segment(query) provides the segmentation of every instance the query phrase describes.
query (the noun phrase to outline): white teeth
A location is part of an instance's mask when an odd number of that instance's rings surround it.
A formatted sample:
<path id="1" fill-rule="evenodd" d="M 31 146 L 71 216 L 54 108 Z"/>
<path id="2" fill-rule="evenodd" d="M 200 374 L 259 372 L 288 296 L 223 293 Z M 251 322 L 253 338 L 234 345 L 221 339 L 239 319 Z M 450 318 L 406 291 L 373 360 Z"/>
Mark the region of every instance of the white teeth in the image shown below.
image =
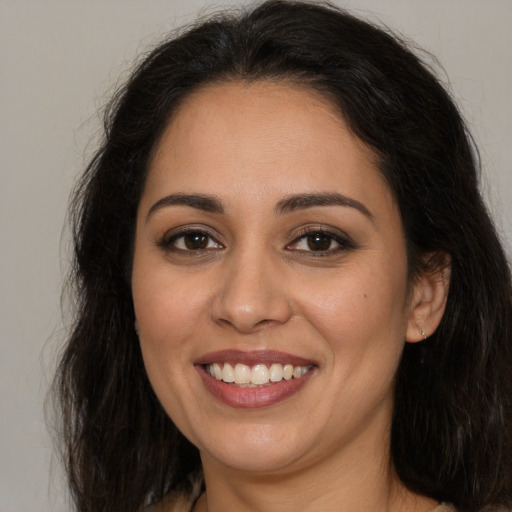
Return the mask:
<path id="1" fill-rule="evenodd" d="M 222 380 L 225 382 L 230 383 L 235 381 L 234 371 L 232 366 L 228 363 L 227 363 L 223 365 L 222 374 Z"/>
<path id="2" fill-rule="evenodd" d="M 258 364 L 253 367 L 251 373 L 251 383 L 257 385 L 261 385 L 269 383 L 269 371 L 267 367 L 263 364 Z"/>
<path id="3" fill-rule="evenodd" d="M 243 364 L 237 363 L 234 370 L 234 382 L 237 384 L 249 384 L 251 381 L 251 370 L 249 366 Z"/>
<path id="4" fill-rule="evenodd" d="M 223 371 L 218 363 L 213 363 L 215 364 L 211 365 L 213 371 L 213 375 L 217 380 L 221 380 L 223 376 Z"/>
<path id="5" fill-rule="evenodd" d="M 233 383 L 244 386 L 260 386 L 278 382 L 285 380 L 297 379 L 305 375 L 311 368 L 311 366 L 294 366 L 290 364 L 283 365 L 278 363 L 273 363 L 269 368 L 264 364 L 255 364 L 252 368 L 245 364 L 237 363 L 234 368 L 230 363 L 224 363 L 222 367 L 220 363 L 213 363 L 206 366 L 207 373 L 218 380 L 222 380 L 227 383 Z"/>
<path id="6" fill-rule="evenodd" d="M 272 364 L 269 370 L 269 378 L 271 382 L 278 382 L 282 380 L 283 378 L 283 368 L 281 364 Z"/>

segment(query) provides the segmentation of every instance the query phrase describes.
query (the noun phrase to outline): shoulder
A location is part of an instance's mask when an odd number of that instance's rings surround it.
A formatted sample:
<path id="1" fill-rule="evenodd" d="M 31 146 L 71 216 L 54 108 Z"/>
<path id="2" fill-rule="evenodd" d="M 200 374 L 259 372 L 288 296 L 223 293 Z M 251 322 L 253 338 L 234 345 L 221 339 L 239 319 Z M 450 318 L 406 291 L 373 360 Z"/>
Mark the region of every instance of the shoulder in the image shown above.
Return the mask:
<path id="1" fill-rule="evenodd" d="M 191 496 L 179 494 L 172 493 L 159 503 L 144 509 L 142 512 L 190 512 L 194 501 Z"/>
<path id="2" fill-rule="evenodd" d="M 457 512 L 455 508 L 452 506 L 446 503 L 442 503 L 432 510 L 429 512 Z"/>
<path id="3" fill-rule="evenodd" d="M 188 477 L 190 485 L 190 492 L 171 492 L 161 501 L 151 506 L 145 508 L 140 512 L 191 512 L 194 505 L 203 491 L 203 480 L 202 475 L 192 475 Z"/>
<path id="4" fill-rule="evenodd" d="M 457 508 L 450 504 L 446 503 L 442 503 L 429 512 L 458 512 Z M 484 507 L 481 512 L 512 512 L 512 509 L 509 509 L 501 507 L 495 507 L 492 506 L 488 507 Z"/>

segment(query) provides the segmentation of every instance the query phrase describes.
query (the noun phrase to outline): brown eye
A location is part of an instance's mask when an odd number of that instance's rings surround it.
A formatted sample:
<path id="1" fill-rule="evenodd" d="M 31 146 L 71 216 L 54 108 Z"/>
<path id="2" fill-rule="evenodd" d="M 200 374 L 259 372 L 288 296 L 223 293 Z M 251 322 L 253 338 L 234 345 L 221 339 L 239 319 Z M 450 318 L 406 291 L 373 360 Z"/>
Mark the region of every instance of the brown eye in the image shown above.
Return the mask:
<path id="1" fill-rule="evenodd" d="M 207 252 L 213 250 L 218 250 L 223 249 L 223 245 L 220 243 L 207 232 L 201 230 L 187 229 L 164 237 L 158 244 L 161 247 L 166 251 L 174 252 L 193 253 L 191 252 L 200 253 Z"/>
<path id="2" fill-rule="evenodd" d="M 333 256 L 344 251 L 355 249 L 355 245 L 348 236 L 339 232 L 334 232 L 323 230 L 312 229 L 304 232 L 291 243 L 287 246 L 287 250 L 296 251 L 307 256 L 324 257 Z"/>
<path id="3" fill-rule="evenodd" d="M 187 250 L 197 250 L 206 249 L 208 245 L 209 239 L 208 235 L 199 232 L 197 233 L 191 233 L 183 236 L 183 242 Z"/>
<path id="4" fill-rule="evenodd" d="M 307 236 L 306 240 L 308 248 L 312 251 L 326 251 L 330 249 L 333 242 L 332 237 L 327 235 L 323 233 L 314 233 Z"/>

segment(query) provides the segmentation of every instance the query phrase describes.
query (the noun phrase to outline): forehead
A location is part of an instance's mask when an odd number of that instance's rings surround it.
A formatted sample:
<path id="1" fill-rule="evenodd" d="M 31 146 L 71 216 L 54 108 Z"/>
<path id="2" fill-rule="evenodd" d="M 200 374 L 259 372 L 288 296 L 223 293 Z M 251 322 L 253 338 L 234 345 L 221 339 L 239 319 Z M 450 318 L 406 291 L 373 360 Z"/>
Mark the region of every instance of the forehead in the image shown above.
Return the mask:
<path id="1" fill-rule="evenodd" d="M 214 84 L 196 91 L 187 97 L 172 118 L 157 146 L 151 163 L 145 193 L 153 196 L 166 192 L 199 193 L 198 187 L 209 193 L 225 196 L 229 193 L 240 196 L 259 195 L 260 199 L 275 195 L 343 189 L 336 191 L 343 193 L 347 191 L 363 200 L 372 187 L 390 197 L 390 190 L 379 170 L 375 154 L 350 131 L 337 107 L 314 90 L 293 84 L 260 81 L 251 83 L 233 82 Z"/>

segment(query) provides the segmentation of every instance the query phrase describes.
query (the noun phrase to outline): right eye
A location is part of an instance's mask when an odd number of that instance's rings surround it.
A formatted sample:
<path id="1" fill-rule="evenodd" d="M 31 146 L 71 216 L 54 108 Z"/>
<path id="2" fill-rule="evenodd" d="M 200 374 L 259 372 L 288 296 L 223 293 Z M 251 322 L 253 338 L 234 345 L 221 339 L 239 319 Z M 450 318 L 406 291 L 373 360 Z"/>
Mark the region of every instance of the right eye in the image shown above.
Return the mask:
<path id="1" fill-rule="evenodd" d="M 190 229 L 188 230 L 183 230 L 167 236 L 158 244 L 168 250 L 173 251 L 194 252 L 196 253 L 206 251 L 222 249 L 224 247 L 207 232 L 200 230 Z"/>

